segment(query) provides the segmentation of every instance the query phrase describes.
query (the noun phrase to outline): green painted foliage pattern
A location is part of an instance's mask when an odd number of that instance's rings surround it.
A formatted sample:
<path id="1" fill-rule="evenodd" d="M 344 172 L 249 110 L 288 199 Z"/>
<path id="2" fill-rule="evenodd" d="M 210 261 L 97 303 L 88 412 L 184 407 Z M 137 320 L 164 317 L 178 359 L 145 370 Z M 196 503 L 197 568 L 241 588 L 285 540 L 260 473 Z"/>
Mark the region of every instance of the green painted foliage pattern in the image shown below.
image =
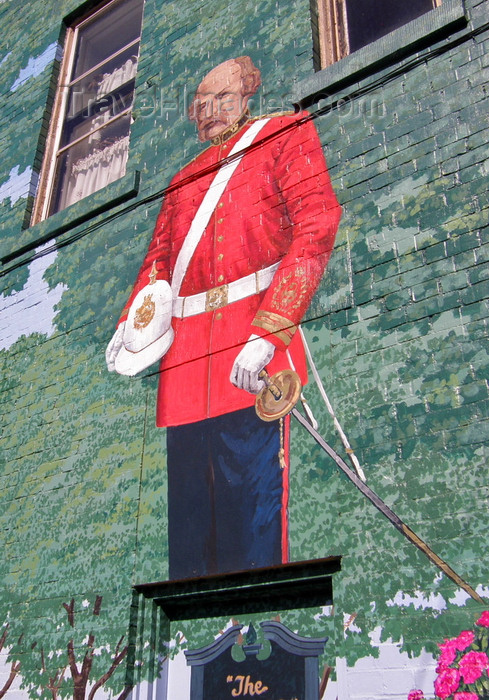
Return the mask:
<path id="1" fill-rule="evenodd" d="M 344 215 L 332 260 L 303 326 L 330 398 L 375 491 L 473 586 L 488 583 L 484 539 L 487 528 L 487 351 L 486 261 L 487 165 L 475 142 L 484 121 L 476 115 L 472 125 L 473 163 L 450 165 L 451 141 L 435 118 L 443 99 L 420 67 L 404 76 L 402 97 L 397 82 L 373 95 L 384 109 L 372 116 L 352 106 L 351 114 L 333 111 L 316 120 Z M 93 653 L 90 681 L 100 679 L 130 640 L 131 584 L 167 578 L 165 434 L 153 426 L 157 376 L 129 379 L 106 372 L 104 352 L 145 250 L 158 209 L 157 201 L 124 213 L 60 251 L 44 277 L 52 287 L 68 285 L 56 310 L 54 336 L 30 335 L 1 352 L 2 452 L 0 530 L 2 538 L 0 621 L 6 620 L 11 660 L 20 660 L 22 685 L 35 697 L 51 698 L 54 683 L 60 698 L 74 695 L 67 651 L 72 640 L 78 664 Z M 478 606 L 470 599 L 463 607 L 454 602 L 455 588 L 363 498 L 297 424 L 292 429 L 290 540 L 292 561 L 341 554 L 343 571 L 334 577 L 335 614 L 327 617 L 318 610 L 265 611 L 239 620 L 253 625 L 280 613 L 283 624 L 305 636 L 331 636 L 321 665 L 343 656 L 351 667 L 356 660 L 376 653 L 367 634 L 378 627 L 412 655 L 436 650 L 436 642 L 471 624 Z M 295 80 L 311 71 L 308 3 L 245 2 L 239 9 L 221 1 L 211 5 L 147 0 L 145 25 L 129 166 L 142 170 L 141 197 L 164 188 L 173 173 L 201 149 L 184 114 L 184 87 L 191 94 L 201 74 L 220 61 L 237 54 L 249 54 L 262 68 L 264 87 L 255 107 L 281 108 Z M 15 41 L 26 26 L 38 26 L 36 3 L 26 5 L 23 23 L 5 2 L 1 16 L 11 29 L 2 39 L 0 58 L 11 52 L 3 67 L 2 109 L 13 115 L 1 135 L 12 145 L 22 140 L 22 150 L 6 145 L 2 181 L 17 163 L 23 169 L 34 162 L 47 95 L 48 69 L 22 86 L 12 99 L 8 89 L 32 55 L 38 55 L 57 38 L 59 27 L 34 31 L 24 47 Z M 137 649 L 139 678 L 153 678 L 148 648 L 166 654 L 170 640 L 176 640 L 171 652 L 207 645 L 230 621 L 225 617 L 163 624 L 160 635 L 147 623 L 143 642 Z M 0 215 L 3 242 L 24 244 L 25 198 Z M 344 449 L 312 383 L 305 390 L 326 439 L 344 456 Z M 393 600 L 420 594 L 444 597 L 444 610 L 394 605 Z M 395 132 L 429 100 L 432 108 L 421 135 Z M 22 287 L 29 273 L 25 264 L 2 279 L 5 296 Z M 126 670 L 124 658 L 103 686 L 118 696 L 124 689 Z M 73 10 L 76 3 L 43 1 L 45 16 L 59 16 Z M 343 632 L 343 615 L 355 614 L 356 631 Z M 440 64 L 439 72 L 454 83 L 453 67 Z M 141 108 L 158 99 L 158 113 L 151 116 Z M 162 100 L 177 100 L 178 110 L 165 112 Z M 454 65 L 466 49 L 451 52 Z M 66 612 L 73 599 L 73 626 Z M 92 614 L 100 595 L 100 612 Z"/>

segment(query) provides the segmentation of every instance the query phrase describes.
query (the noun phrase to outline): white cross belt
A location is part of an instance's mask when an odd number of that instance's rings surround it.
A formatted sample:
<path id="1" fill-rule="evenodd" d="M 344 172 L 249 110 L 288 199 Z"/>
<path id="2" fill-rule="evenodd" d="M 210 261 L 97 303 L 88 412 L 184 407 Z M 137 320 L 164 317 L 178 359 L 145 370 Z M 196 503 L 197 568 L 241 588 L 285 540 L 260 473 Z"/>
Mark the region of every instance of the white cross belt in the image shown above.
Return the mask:
<path id="1" fill-rule="evenodd" d="M 278 262 L 273 265 L 229 283 L 198 294 L 175 298 L 173 302 L 173 317 L 184 318 L 219 309 L 230 304 L 261 292 L 268 288 L 280 263 Z"/>

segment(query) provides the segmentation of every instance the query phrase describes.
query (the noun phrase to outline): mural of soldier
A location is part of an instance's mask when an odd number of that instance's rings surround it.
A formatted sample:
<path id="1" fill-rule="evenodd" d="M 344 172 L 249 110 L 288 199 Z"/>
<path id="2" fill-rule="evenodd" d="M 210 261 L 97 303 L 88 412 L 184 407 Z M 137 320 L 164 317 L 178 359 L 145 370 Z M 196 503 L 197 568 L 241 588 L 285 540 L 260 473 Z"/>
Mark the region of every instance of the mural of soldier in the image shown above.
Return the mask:
<path id="1" fill-rule="evenodd" d="M 167 284 L 167 326 L 150 346 L 151 362 L 161 357 L 156 424 L 167 429 L 170 578 L 175 579 L 279 564 L 287 561 L 287 424 L 261 422 L 254 409 L 255 395 L 263 385 L 258 375 L 265 366 L 270 374 L 292 366 L 305 384 L 307 380 L 305 357 L 298 326 L 321 279 L 332 250 L 341 212 L 333 191 L 315 127 L 305 113 L 253 118 L 247 104 L 261 83 L 260 72 L 247 56 L 225 61 L 209 72 L 200 83 L 188 114 L 195 121 L 200 141 L 211 144 L 173 178 L 162 205 L 149 248 L 106 354 L 108 369 L 131 375 L 140 370 L 133 340 L 155 314 L 146 286 L 152 283 Z"/>

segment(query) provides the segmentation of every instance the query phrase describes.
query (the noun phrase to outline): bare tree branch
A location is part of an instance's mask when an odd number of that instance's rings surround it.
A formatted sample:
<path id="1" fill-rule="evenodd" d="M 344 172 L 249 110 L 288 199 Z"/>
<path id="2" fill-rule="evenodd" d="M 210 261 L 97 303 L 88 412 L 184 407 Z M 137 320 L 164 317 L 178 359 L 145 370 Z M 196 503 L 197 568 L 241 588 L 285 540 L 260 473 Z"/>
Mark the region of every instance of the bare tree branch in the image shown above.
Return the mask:
<path id="1" fill-rule="evenodd" d="M 86 644 L 87 649 L 82 663 L 81 676 L 85 684 L 87 682 L 89 677 L 92 665 L 93 657 L 93 645 L 95 638 L 92 632 L 88 637 L 87 646 Z"/>
<path id="2" fill-rule="evenodd" d="M 47 689 L 51 691 L 52 696 L 53 700 L 56 700 L 58 695 L 59 690 L 63 681 L 65 672 L 66 672 L 66 665 L 63 669 L 59 669 L 54 677 L 49 679 L 49 685 L 47 685 Z"/>
<path id="3" fill-rule="evenodd" d="M 13 661 L 11 664 L 10 671 L 9 675 L 2 688 L 0 688 L 0 699 L 4 697 L 11 686 L 16 676 L 20 670 L 20 661 Z M 9 627 L 9 623 L 6 623 L 2 634 L 0 638 L 0 651 L 3 651 L 7 639 Z M 19 644 L 23 636 L 23 635 L 19 636 Z"/>
<path id="4" fill-rule="evenodd" d="M 88 681 L 92 666 L 93 660 L 93 646 L 95 639 L 94 633 L 90 633 L 87 643 L 87 649 L 82 663 L 81 674 L 81 681 L 85 686 Z M 93 615 L 96 616 L 100 615 L 101 607 L 103 596 L 97 595 L 95 600 L 93 610 Z"/>
<path id="5" fill-rule="evenodd" d="M 330 674 L 332 670 L 332 667 L 325 665 L 323 671 L 322 680 L 321 678 L 319 693 L 319 698 L 322 699 L 324 695 L 328 682 Z"/>
<path id="6" fill-rule="evenodd" d="M 75 683 L 80 676 L 81 675 L 78 669 L 76 662 L 76 658 L 74 652 L 73 640 L 69 640 L 67 647 L 68 660 L 72 677 Z"/>
<path id="7" fill-rule="evenodd" d="M 74 700 L 84 700 L 93 662 L 95 636 L 93 632 L 88 636 L 85 648 L 85 652 L 80 669 L 77 664 L 73 638 L 69 641 L 67 647 L 68 663 L 74 685 Z M 110 667 L 94 684 L 91 688 L 87 700 L 93 700 L 95 693 L 104 685 L 124 659 L 128 651 L 128 645 L 121 649 L 124 636 L 122 636 L 116 646 Z M 66 668 L 64 668 L 60 676 L 56 675 L 54 679 L 50 679 L 50 683 L 48 687 L 52 694 L 53 700 L 57 700 L 57 696 Z M 72 598 L 70 603 L 62 603 L 68 615 L 68 620 L 71 627 L 75 628 L 75 602 Z M 93 616 L 100 616 L 103 597 L 99 595 L 95 599 L 93 607 Z M 131 689 L 126 687 L 121 693 L 120 700 L 125 700 Z"/>
<path id="8" fill-rule="evenodd" d="M 102 599 L 103 597 L 99 595 L 100 596 L 97 596 L 94 604 L 93 615 L 97 616 L 100 614 Z"/>
<path id="9" fill-rule="evenodd" d="M 3 687 L 0 690 L 0 699 L 4 697 L 11 686 L 16 676 L 19 672 L 20 668 L 20 662 L 12 662 L 9 676 Z"/>
<path id="10" fill-rule="evenodd" d="M 91 689 L 87 700 L 93 700 L 93 698 L 98 689 L 105 684 L 105 683 L 112 675 L 116 669 L 120 664 L 127 654 L 128 650 L 128 646 L 127 645 L 119 652 L 120 647 L 125 636 L 122 636 L 117 644 L 111 666 L 106 673 L 101 676 Z"/>
<path id="11" fill-rule="evenodd" d="M 80 675 L 76 662 L 73 639 L 68 641 L 67 650 L 68 661 L 72 677 L 75 684 L 75 686 Z M 67 612 L 69 624 L 74 629 L 74 608 L 75 602 L 73 597 L 69 604 L 63 602 L 63 606 Z"/>
<path id="12" fill-rule="evenodd" d="M 117 699 L 118 700 L 126 700 L 126 699 L 132 690 L 133 686 L 132 685 L 130 686 L 126 686 L 122 692 L 120 694 Z"/>
<path id="13" fill-rule="evenodd" d="M 2 651 L 5 644 L 5 643 L 8 633 L 9 624 L 7 623 L 4 628 L 4 630 L 2 635 L 0 638 L 0 651 Z"/>
<path id="14" fill-rule="evenodd" d="M 70 602 L 70 604 L 64 603 L 63 602 L 63 606 L 66 610 L 68 615 L 68 619 L 69 623 L 72 628 L 74 627 L 74 608 L 75 602 L 73 598 L 72 598 Z"/>

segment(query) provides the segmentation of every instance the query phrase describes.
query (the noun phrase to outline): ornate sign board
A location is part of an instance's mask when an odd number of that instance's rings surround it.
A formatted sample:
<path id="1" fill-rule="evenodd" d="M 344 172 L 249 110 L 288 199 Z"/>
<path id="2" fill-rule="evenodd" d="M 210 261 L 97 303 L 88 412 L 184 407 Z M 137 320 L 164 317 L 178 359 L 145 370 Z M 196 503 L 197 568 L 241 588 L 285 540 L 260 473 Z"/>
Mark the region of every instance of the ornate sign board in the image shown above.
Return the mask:
<path id="1" fill-rule="evenodd" d="M 244 656 L 243 660 L 237 662 L 232 654 L 232 648 L 237 642 L 242 625 L 235 625 L 211 644 L 200 649 L 186 651 L 187 664 L 191 667 L 191 687 L 190 700 L 233 700 L 233 698 L 263 698 L 263 700 L 319 700 L 318 657 L 323 652 L 327 637 L 319 638 L 304 638 L 292 632 L 279 622 L 267 621 L 260 623 L 264 637 L 270 644 L 269 654 L 263 644 L 245 644 L 240 647 Z"/>

